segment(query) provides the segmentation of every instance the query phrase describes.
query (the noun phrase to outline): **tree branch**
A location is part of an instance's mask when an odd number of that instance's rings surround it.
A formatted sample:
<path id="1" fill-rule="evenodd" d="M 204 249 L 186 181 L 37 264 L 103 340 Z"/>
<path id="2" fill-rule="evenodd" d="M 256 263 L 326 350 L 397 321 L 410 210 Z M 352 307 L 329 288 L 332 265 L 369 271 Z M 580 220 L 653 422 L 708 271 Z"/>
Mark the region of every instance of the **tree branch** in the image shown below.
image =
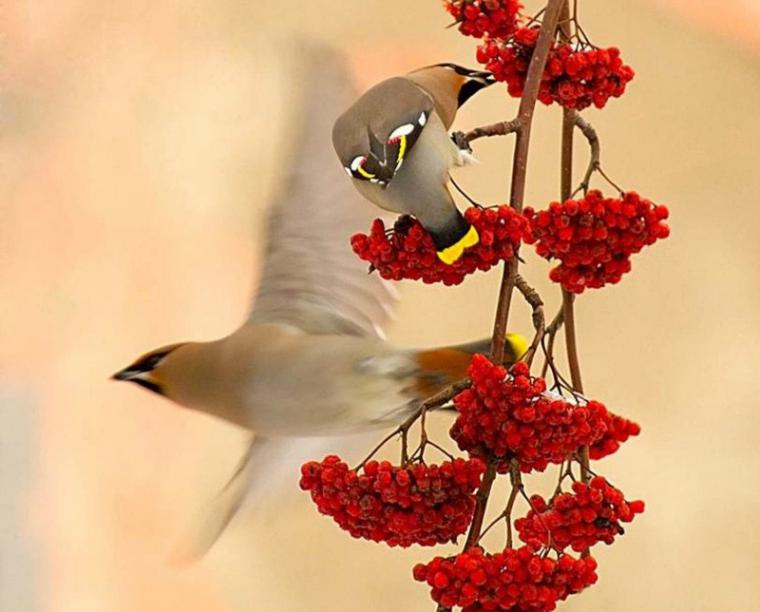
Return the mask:
<path id="1" fill-rule="evenodd" d="M 412 414 L 400 425 L 383 439 L 357 467 L 356 470 L 361 468 L 374 457 L 381 448 L 395 436 L 400 435 L 403 437 L 402 444 L 402 463 L 406 463 L 408 456 L 406 441 L 406 436 L 408 432 L 418 419 L 423 419 L 428 411 L 439 408 L 449 402 L 460 392 L 470 387 L 472 382 L 468 379 L 464 379 L 455 383 L 444 389 L 437 394 L 427 399 L 421 403 L 416 411 Z"/>
<path id="2" fill-rule="evenodd" d="M 533 117 L 540 87 L 549 52 L 556 33 L 561 9 L 566 5 L 566 0 L 549 0 L 545 8 L 541 27 L 534 51 L 531 58 L 517 117 L 513 122 L 506 122 L 510 129 L 514 129 L 516 137 L 509 203 L 518 212 L 522 212 L 527 178 L 527 166 Z M 518 273 L 519 260 L 516 256 L 504 265 L 495 319 L 491 350 L 493 362 L 500 363 L 504 361 L 507 327 L 512 295 Z M 488 504 L 488 500 L 496 474 L 496 463 L 490 460 L 476 498 L 476 507 L 464 551 L 477 544 Z M 439 612 L 447 612 L 447 608 L 439 607 Z"/>
<path id="3" fill-rule="evenodd" d="M 588 141 L 590 148 L 590 161 L 583 179 L 579 187 L 574 191 L 572 195 L 576 194 L 580 191 L 587 192 L 589 188 L 591 178 L 594 172 L 601 170 L 600 159 L 600 144 L 598 136 L 594 128 L 583 118 L 579 114 L 575 113 L 574 122 L 575 126 L 579 128 Z"/>
<path id="4" fill-rule="evenodd" d="M 527 176 L 527 165 L 533 116 L 542 79 L 549 52 L 556 33 L 560 11 L 567 0 L 549 0 L 546 7 L 540 31 L 530 63 L 516 121 L 518 122 L 511 184 L 510 203 L 517 212 L 522 212 Z M 516 256 L 504 266 L 492 341 L 491 353 L 495 362 L 502 363 L 504 358 L 507 326 L 512 293 L 519 263 Z"/>
<path id="5" fill-rule="evenodd" d="M 560 307 L 559 311 L 546 329 L 545 333 L 545 337 L 548 337 L 548 342 L 544 349 L 545 355 L 545 360 L 543 366 L 542 365 L 541 377 L 545 378 L 550 365 L 553 365 L 554 351 L 554 347 L 557 334 L 564 322 L 563 309 Z"/>
<path id="6" fill-rule="evenodd" d="M 497 474 L 495 461 L 489 461 L 479 489 L 476 495 L 476 506 L 472 521 L 466 542 L 463 550 L 467 550 L 477 544 L 480 536 L 490 493 Z"/>
<path id="7" fill-rule="evenodd" d="M 502 136 L 511 134 L 517 132 L 520 128 L 520 122 L 518 118 L 513 120 L 500 122 L 489 125 L 476 128 L 462 135 L 462 139 L 468 145 L 473 141 L 480 138 L 487 137 Z"/>
<path id="8" fill-rule="evenodd" d="M 533 340 L 523 359 L 530 366 L 544 336 L 546 329 L 544 310 L 544 304 L 536 290 L 527 283 L 522 276 L 518 274 L 515 278 L 515 286 L 519 290 L 533 310 L 532 318 L 535 331 Z"/>
<path id="9" fill-rule="evenodd" d="M 589 140 L 592 150 L 592 164 L 590 168 L 591 174 L 598 165 L 598 161 L 594 165 L 594 154 L 599 155 L 599 148 L 598 138 L 594 130 L 573 109 L 563 109 L 561 180 L 561 197 L 562 201 L 572 198 L 573 152 L 573 144 L 574 130 L 577 125 Z M 583 393 L 583 389 L 578 352 L 575 324 L 574 305 L 575 295 L 563 289 L 562 294 L 562 307 L 565 330 L 566 347 L 573 389 L 576 393 Z M 589 448 L 584 446 L 581 450 L 581 474 L 583 482 L 587 482 L 589 477 Z M 560 37 L 563 42 L 569 42 L 571 35 L 569 23 L 565 25 L 563 19 L 563 24 L 560 30 Z M 564 17 L 570 17 L 569 0 L 563 0 L 562 13 Z M 591 180 L 589 172 L 583 182 Z"/>

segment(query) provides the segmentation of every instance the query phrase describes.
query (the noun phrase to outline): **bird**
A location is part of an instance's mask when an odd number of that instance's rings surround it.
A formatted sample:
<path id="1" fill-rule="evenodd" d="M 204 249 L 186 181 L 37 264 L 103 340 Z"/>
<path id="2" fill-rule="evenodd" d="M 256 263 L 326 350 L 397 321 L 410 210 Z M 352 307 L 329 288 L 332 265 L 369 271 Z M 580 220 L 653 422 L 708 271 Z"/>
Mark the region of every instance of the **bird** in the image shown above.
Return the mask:
<path id="1" fill-rule="evenodd" d="M 267 476 L 268 466 L 287 455 L 292 448 L 311 449 L 316 441 L 397 426 L 408 417 L 420 401 L 464 376 L 473 353 L 489 351 L 489 341 L 427 349 L 394 348 L 385 338 L 385 328 L 390 321 L 397 298 L 393 287 L 376 275 L 368 274 L 362 262 L 351 253 L 350 235 L 370 223 L 370 210 L 344 178 L 329 149 L 332 122 L 345 102 L 355 95 L 350 71 L 341 55 L 328 48 L 316 47 L 305 52 L 298 78 L 301 99 L 289 123 L 294 135 L 280 187 L 270 207 L 262 272 L 250 316 L 238 329 L 218 340 L 178 342 L 147 352 L 113 375 L 112 379 L 133 383 L 178 405 L 235 424 L 253 435 L 250 447 L 198 529 L 191 550 L 182 556 L 197 558 L 203 555 L 221 534 L 244 500 Z M 528 349 L 526 340 L 518 334 L 509 334 L 510 360 L 515 360 Z"/>
<path id="2" fill-rule="evenodd" d="M 410 214 L 417 218 L 432 237 L 438 257 L 444 264 L 451 265 L 459 259 L 467 248 L 479 243 L 478 232 L 459 211 L 448 188 L 450 168 L 466 165 L 474 160 L 462 133 L 448 135 L 459 108 L 478 92 L 494 83 L 495 79 L 490 72 L 474 70 L 451 63 L 441 63 L 416 70 L 404 76 L 397 76 L 383 81 L 371 88 L 348 107 L 335 122 L 332 135 L 335 152 L 354 186 L 367 200 L 387 211 Z"/>

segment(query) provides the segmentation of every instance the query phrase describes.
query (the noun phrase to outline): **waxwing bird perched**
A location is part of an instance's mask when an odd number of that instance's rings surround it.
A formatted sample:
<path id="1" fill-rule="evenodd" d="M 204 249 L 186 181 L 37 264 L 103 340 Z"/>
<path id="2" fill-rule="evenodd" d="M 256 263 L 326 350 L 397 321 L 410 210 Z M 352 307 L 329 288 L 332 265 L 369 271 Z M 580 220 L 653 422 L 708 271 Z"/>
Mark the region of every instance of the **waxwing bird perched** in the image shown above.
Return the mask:
<path id="1" fill-rule="evenodd" d="M 392 212 L 413 214 L 432 236 L 439 257 L 445 264 L 452 264 L 460 258 L 464 250 L 478 243 L 479 239 L 476 229 L 469 224 L 457 208 L 448 189 L 450 168 L 465 165 L 471 157 L 466 144 L 461 149 L 448 134 L 459 107 L 477 92 L 495 82 L 492 73 L 472 70 L 449 63 L 426 67 L 403 76 L 386 80 L 373 87 L 363 95 L 338 118 L 333 129 L 333 144 L 339 158 L 357 190 L 366 198 L 381 208 Z"/>
<path id="2" fill-rule="evenodd" d="M 198 557 L 215 541 L 247 495 L 268 475 L 270 463 L 282 460 L 293 446 L 311 450 L 314 439 L 391 427 L 403 421 L 418 402 L 453 381 L 464 377 L 472 352 L 488 352 L 487 341 L 441 349 L 413 350 L 395 348 L 385 341 L 383 331 L 395 302 L 391 289 L 379 276 L 367 274 L 364 264 L 351 253 L 349 236 L 366 227 L 372 216 L 330 157 L 330 130 L 337 114 L 354 95 L 348 70 L 330 50 L 309 48 L 300 68 L 301 99 L 293 125 L 294 143 L 280 193 L 270 210 L 268 242 L 254 308 L 248 320 L 232 334 L 216 341 L 176 343 L 147 353 L 114 375 L 114 379 L 132 382 L 179 405 L 224 419 L 254 432 L 254 441 L 231 482 L 225 487 L 187 554 Z M 511 336 L 512 359 L 528 348 L 523 337 Z M 298 466 L 290 466 L 295 480 Z"/>

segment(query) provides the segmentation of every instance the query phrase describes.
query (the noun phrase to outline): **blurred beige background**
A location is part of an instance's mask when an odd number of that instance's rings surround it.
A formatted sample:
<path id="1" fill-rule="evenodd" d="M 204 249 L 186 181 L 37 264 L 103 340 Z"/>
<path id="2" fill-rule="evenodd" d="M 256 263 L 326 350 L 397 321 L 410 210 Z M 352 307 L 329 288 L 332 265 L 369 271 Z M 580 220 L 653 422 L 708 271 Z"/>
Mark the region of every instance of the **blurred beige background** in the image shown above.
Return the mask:
<path id="1" fill-rule="evenodd" d="M 341 2 L 221 1 L 121 2 L 17 0 L 0 6 L 0 419 L 0 610 L 38 612 L 244 612 L 432 610 L 425 588 L 410 579 L 412 563 L 432 557 L 432 550 L 393 551 L 348 538 L 297 492 L 238 518 L 206 560 L 187 570 L 166 562 L 188 516 L 212 496 L 235 464 L 246 437 L 232 427 L 189 413 L 127 385 L 111 384 L 106 376 L 146 348 L 185 338 L 210 338 L 225 334 L 242 320 L 252 293 L 263 212 L 275 177 L 281 113 L 292 87 L 283 63 L 293 41 L 306 32 L 350 52 L 363 85 L 420 65 L 446 60 L 473 65 L 473 42 L 450 30 L 437 0 Z M 602 467 L 620 487 L 647 501 L 648 511 L 614 547 L 599 550 L 601 583 L 561 609 L 627 612 L 646 610 L 732 612 L 760 610 L 758 453 L 760 334 L 760 273 L 758 144 L 760 140 L 760 11 L 754 2 L 582 1 L 584 25 L 598 44 L 618 44 L 639 74 L 625 97 L 587 115 L 601 134 L 605 167 L 618 181 L 672 207 L 672 238 L 636 259 L 634 273 L 612 290 L 584 295 L 579 304 L 580 339 L 588 392 L 642 423 L 645 431 Z M 493 271 L 452 290 L 405 284 L 393 341 L 403 345 L 433 345 L 484 336 L 491 326 L 499 274 Z M 528 200 L 539 205 L 558 194 L 558 111 L 540 108 L 531 160 Z M 464 186 L 484 202 L 504 200 L 510 141 L 478 144 L 481 166 L 457 174 Z M 517 103 L 494 90 L 474 101 L 460 117 L 461 128 L 513 116 Z M 525 272 L 555 307 L 558 293 L 546 280 L 546 265 L 530 257 Z M 528 312 L 518 308 L 514 325 L 528 330 Z"/>

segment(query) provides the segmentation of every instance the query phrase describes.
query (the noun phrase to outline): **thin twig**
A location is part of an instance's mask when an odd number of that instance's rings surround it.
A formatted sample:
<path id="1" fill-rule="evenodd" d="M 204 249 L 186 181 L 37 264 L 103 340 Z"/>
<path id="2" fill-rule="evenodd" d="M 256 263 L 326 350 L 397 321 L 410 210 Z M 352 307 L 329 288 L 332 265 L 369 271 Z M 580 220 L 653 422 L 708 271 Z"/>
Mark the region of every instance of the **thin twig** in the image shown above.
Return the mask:
<path id="1" fill-rule="evenodd" d="M 375 456 L 383 446 L 393 438 L 398 435 L 402 435 L 402 444 L 405 444 L 406 437 L 408 432 L 418 419 L 424 418 L 427 412 L 434 409 L 439 408 L 447 403 L 452 399 L 460 392 L 470 387 L 472 382 L 468 379 L 464 379 L 453 384 L 421 403 L 417 409 L 399 426 L 384 438 L 357 467 L 356 470 L 360 469 Z M 406 450 L 401 454 L 408 454 Z M 408 460 L 408 456 L 401 459 Z"/>
<path id="2" fill-rule="evenodd" d="M 493 461 L 489 461 L 478 491 L 476 495 L 476 505 L 469 533 L 463 550 L 467 550 L 478 543 L 491 490 L 496 476 L 496 463 Z"/>
<path id="3" fill-rule="evenodd" d="M 597 171 L 601 172 L 601 155 L 599 139 L 595 129 L 582 117 L 576 112 L 574 115 L 574 124 L 582 133 L 588 141 L 590 148 L 590 160 L 582 182 L 572 195 L 582 191 L 586 194 L 589 188 L 592 175 Z"/>
<path id="4" fill-rule="evenodd" d="M 562 492 L 562 485 L 565 479 L 570 478 L 574 481 L 576 480 L 572 471 L 572 458 L 568 458 L 567 466 L 565 468 L 564 461 L 560 468 L 560 472 L 557 485 L 554 492 L 553 497 L 555 497 Z"/>
<path id="5" fill-rule="evenodd" d="M 601 163 L 601 158 L 600 143 L 597 132 L 590 123 L 589 123 L 575 111 L 571 111 L 574 118 L 574 124 L 583 134 L 588 141 L 590 148 L 590 160 L 586 172 L 582 181 L 576 190 L 572 193 L 571 198 L 583 190 L 584 196 L 588 191 L 591 179 L 594 173 L 600 174 L 608 184 L 614 188 L 620 195 L 624 194 L 624 190 L 607 175 L 603 169 Z"/>
<path id="6" fill-rule="evenodd" d="M 487 527 L 483 529 L 478 539 L 478 543 L 500 522 L 506 519 L 507 531 L 507 547 L 512 547 L 512 534 L 511 515 L 519 492 L 525 496 L 519 465 L 515 460 L 512 460 L 510 467 L 510 474 L 512 486 L 505 510 L 492 520 Z"/>
<path id="7" fill-rule="evenodd" d="M 541 512 L 538 512 L 530 496 L 521 487 L 521 493 L 522 495 L 529 505 L 534 514 L 537 518 L 546 532 L 547 534 L 547 541 L 546 548 L 552 548 L 553 544 L 553 539 L 552 532 L 550 528 L 547 524 L 543 517 Z"/>
<path id="8" fill-rule="evenodd" d="M 597 171 L 612 187 L 616 189 L 621 196 L 621 198 L 624 194 L 624 190 L 609 177 L 600 166 Z"/>
<path id="9" fill-rule="evenodd" d="M 522 359 L 530 366 L 545 333 L 546 328 L 544 310 L 544 304 L 536 290 L 527 283 L 522 276 L 518 274 L 515 278 L 515 287 L 519 290 L 533 310 L 532 320 L 535 330 L 535 334 L 532 342 Z"/>
<path id="10" fill-rule="evenodd" d="M 547 346 L 544 347 L 545 359 L 543 366 L 542 365 L 541 377 L 545 379 L 549 365 L 553 365 L 554 346 L 557 334 L 564 322 L 562 307 L 546 329 L 544 338 L 548 338 Z"/>
<path id="11" fill-rule="evenodd" d="M 575 323 L 574 306 L 575 295 L 563 289 L 563 307 L 565 323 L 565 334 L 567 354 L 570 371 L 573 390 L 579 394 L 583 394 L 583 389 L 578 352 Z M 580 451 L 581 457 L 581 478 L 584 483 L 589 481 L 589 451 L 588 446 L 583 446 Z"/>
<path id="12" fill-rule="evenodd" d="M 510 466 L 510 470 L 512 489 L 505 512 L 505 516 L 507 523 L 507 548 L 513 548 L 512 518 L 512 513 L 517 496 L 517 494 L 521 492 L 525 495 L 523 488 L 522 478 L 519 463 L 513 459 Z"/>
<path id="13" fill-rule="evenodd" d="M 578 393 L 583 393 L 583 387 L 578 352 L 575 322 L 574 307 L 575 296 L 563 288 L 562 295 L 563 312 L 565 324 L 565 342 L 573 390 Z M 577 113 L 570 109 L 564 109 L 563 117 L 561 181 L 563 202 L 572 196 L 572 154 L 574 130 L 576 123 Z M 585 484 L 589 479 L 589 450 L 587 445 L 580 449 L 581 461 L 581 479 Z M 589 556 L 588 548 L 582 555 Z"/>
<path id="14" fill-rule="evenodd" d="M 472 205 L 478 208 L 483 208 L 484 206 L 469 195 L 456 181 L 452 176 L 448 176 L 449 180 L 458 192 Z"/>
<path id="15" fill-rule="evenodd" d="M 518 132 L 520 128 L 520 122 L 517 118 L 515 120 L 499 122 L 493 124 L 475 128 L 463 135 L 464 142 L 468 144 L 475 140 L 485 137 L 503 136 Z"/>

